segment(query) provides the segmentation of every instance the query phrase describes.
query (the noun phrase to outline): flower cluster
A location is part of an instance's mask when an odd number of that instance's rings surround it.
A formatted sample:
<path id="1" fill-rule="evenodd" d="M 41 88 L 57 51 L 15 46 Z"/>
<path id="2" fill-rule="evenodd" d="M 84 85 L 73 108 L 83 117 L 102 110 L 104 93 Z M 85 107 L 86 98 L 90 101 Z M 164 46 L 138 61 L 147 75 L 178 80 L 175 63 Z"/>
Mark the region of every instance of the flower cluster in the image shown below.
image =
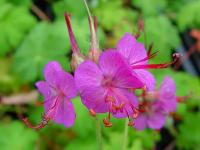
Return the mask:
<path id="1" fill-rule="evenodd" d="M 118 118 L 128 118 L 129 122 L 128 125 L 134 127 L 139 130 L 141 130 L 147 127 L 154 129 L 160 129 L 164 124 L 167 115 L 176 110 L 176 89 L 174 81 L 169 77 L 165 77 L 159 89 L 155 88 L 156 81 L 153 75 L 147 69 L 154 69 L 165 68 L 178 60 L 178 54 L 173 55 L 173 61 L 169 63 L 157 64 L 149 64 L 148 60 L 156 56 L 157 52 L 151 54 L 152 48 L 151 46 L 147 52 L 143 44 L 137 41 L 138 34 L 135 36 L 127 33 L 120 39 L 115 48 L 104 50 L 102 53 L 99 48 L 97 34 L 96 20 L 89 14 L 89 20 L 91 36 L 90 50 L 87 56 L 84 56 L 79 49 L 71 26 L 69 14 L 65 14 L 65 17 L 72 49 L 72 60 L 71 65 L 74 72 L 74 76 L 64 71 L 58 62 L 52 61 L 48 63 L 44 69 L 44 73 L 45 81 L 40 81 L 35 84 L 41 94 L 44 96 L 44 105 L 45 111 L 41 123 L 35 126 L 31 125 L 27 118 L 23 118 L 23 120 L 30 128 L 39 129 L 45 126 L 51 120 L 66 127 L 71 127 L 74 123 L 76 116 L 71 99 L 77 96 L 79 92 L 82 103 L 86 106 L 90 113 L 95 116 L 98 113 L 108 113 L 107 117 L 103 119 L 103 123 L 107 127 L 113 126 L 110 120 L 111 116 Z M 138 89 L 142 90 L 142 94 L 137 97 L 134 91 Z"/>

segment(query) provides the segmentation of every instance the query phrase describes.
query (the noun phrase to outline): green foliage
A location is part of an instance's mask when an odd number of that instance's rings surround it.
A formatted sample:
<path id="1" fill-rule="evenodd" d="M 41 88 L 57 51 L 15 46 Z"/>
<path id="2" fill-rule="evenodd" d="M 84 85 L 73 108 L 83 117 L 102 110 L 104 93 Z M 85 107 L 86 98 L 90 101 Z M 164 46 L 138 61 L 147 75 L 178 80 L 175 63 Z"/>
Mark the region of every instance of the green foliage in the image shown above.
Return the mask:
<path id="1" fill-rule="evenodd" d="M 199 92 L 197 91 L 200 91 L 200 85 L 199 78 L 191 75 L 187 73 L 183 72 L 176 72 L 170 69 L 163 69 L 162 71 L 154 70 L 153 72 L 157 80 L 159 86 L 162 80 L 163 80 L 164 76 L 168 76 L 172 77 L 176 84 L 177 88 L 177 94 L 177 95 L 182 96 L 189 94 L 190 92 L 194 93 L 196 97 L 200 96 Z M 181 87 L 182 88 L 179 88 L 177 87 Z M 185 86 L 182 85 L 184 84 Z"/>
<path id="2" fill-rule="evenodd" d="M 71 47 L 64 18 L 64 12 L 69 12 L 71 15 L 72 26 L 77 42 L 82 53 L 87 54 L 90 48 L 90 34 L 87 13 L 83 0 L 76 0 L 76 2 L 69 0 L 46 0 L 51 5 L 56 18 L 53 23 L 41 22 L 37 24 L 36 20 L 30 12 L 32 1 L 30 0 L 21 1 L 17 0 L 0 0 L 0 58 L 0 78 L 0 94 L 6 94 L 10 95 L 17 92 L 24 88 L 24 83 L 32 83 L 32 84 L 26 84 L 26 88 L 32 89 L 34 80 L 42 79 L 42 71 L 45 64 L 51 60 L 58 60 L 67 71 L 71 71 L 70 66 Z M 108 47 L 113 47 L 119 39 L 123 36 L 125 32 L 134 33 L 137 31 L 137 20 L 139 16 L 143 17 L 145 23 L 146 39 L 147 41 L 146 46 L 153 42 L 154 46 L 153 51 L 161 50 L 157 56 L 151 60 L 154 63 L 163 63 L 171 60 L 172 49 L 178 47 L 180 43 L 177 26 L 172 25 L 172 22 L 177 23 L 180 31 L 183 31 L 188 28 L 200 28 L 199 14 L 200 0 L 133 0 L 129 1 L 115 0 L 88 0 L 94 14 L 98 19 L 99 25 L 98 30 L 101 48 Z M 52 126 L 48 126 L 37 133 L 29 129 L 19 121 L 12 121 L 8 122 L 7 118 L 12 119 L 15 117 L 15 113 L 18 107 L 0 105 L 0 116 L 2 119 L 0 126 L 0 149 L 6 150 L 15 149 L 19 150 L 46 149 L 53 149 L 80 150 L 84 149 L 91 150 L 97 149 L 97 142 L 95 132 L 95 118 L 91 117 L 79 97 L 72 100 L 76 111 L 77 118 L 75 124 L 72 128 L 67 129 L 62 125 L 53 124 Z M 182 121 L 174 129 L 178 128 L 178 134 L 175 136 L 178 149 L 191 149 L 198 150 L 200 135 L 199 125 L 200 115 L 199 111 L 200 107 L 199 97 L 200 85 L 199 78 L 188 74 L 184 72 L 175 72 L 170 69 L 154 70 L 158 87 L 164 76 L 169 75 L 175 80 L 177 89 L 177 96 L 185 96 L 192 92 L 192 94 L 185 103 L 178 104 L 177 114 L 181 116 Z M 108 117 L 106 113 L 102 115 L 98 115 L 103 132 L 103 144 L 105 150 L 114 149 L 121 149 L 123 137 L 124 123 L 125 119 L 110 118 L 113 124 L 112 128 L 107 128 L 103 126 L 102 118 Z M 152 149 L 160 139 L 160 133 L 148 129 L 143 131 L 137 131 L 129 126 L 129 132 L 127 150 L 145 150 Z M 41 120 L 41 114 L 44 112 L 43 107 L 37 108 L 33 105 L 25 105 L 21 111 L 26 114 L 32 123 L 37 125 Z M 171 127 L 173 121 L 171 117 L 166 122 L 166 127 Z M 144 42 L 144 34 L 138 39 Z M 106 31 L 107 40 L 102 30 Z M 127 4 L 131 1 L 131 6 Z M 11 67 L 15 73 L 11 72 Z"/>
<path id="3" fill-rule="evenodd" d="M 87 14 L 83 0 L 77 0 L 75 5 L 74 2 L 75 1 L 69 0 L 61 0 L 59 1 L 54 3 L 53 5 L 53 9 L 57 18 L 58 19 L 62 19 L 63 21 L 64 17 L 64 13 L 67 12 L 71 14 L 73 16 L 77 16 L 75 17 L 81 18 L 85 16 L 87 16 Z"/>
<path id="4" fill-rule="evenodd" d="M 96 142 L 92 142 L 88 140 L 84 141 L 86 140 L 80 140 L 82 141 L 78 140 L 74 140 L 76 141 L 72 141 L 68 144 L 67 145 L 65 149 L 66 150 L 75 150 L 73 149 L 80 150 L 96 150 L 97 148 Z"/>
<path id="5" fill-rule="evenodd" d="M 81 52 L 86 55 L 89 52 L 90 48 L 90 31 L 89 27 L 88 18 L 84 17 L 86 18 L 80 19 L 82 20 L 75 18 L 73 18 L 72 21 L 72 25 L 73 31 L 75 35 L 75 37 Z M 103 47 L 105 40 L 105 35 L 100 26 L 98 29 L 98 36 L 100 47 Z M 69 42 L 69 39 L 68 40 Z"/>
<path id="6" fill-rule="evenodd" d="M 200 122 L 200 114 L 199 112 L 197 113 L 187 113 L 185 114 L 183 119 L 184 119 L 182 123 L 180 124 L 179 129 L 179 134 L 177 136 L 177 144 L 180 149 L 191 150 L 198 150 L 200 146 L 200 130 L 199 126 Z"/>
<path id="7" fill-rule="evenodd" d="M 5 150 L 9 150 L 13 149 L 20 150 L 34 150 L 36 147 L 36 143 L 38 138 L 38 134 L 30 129 L 29 129 L 22 124 L 22 123 L 15 121 L 9 123 L 1 123 L 0 126 L 0 133 L 1 131 L 0 138 L 0 149 Z"/>
<path id="8" fill-rule="evenodd" d="M 131 3 L 132 1 L 132 5 L 137 7 L 141 9 L 143 16 L 146 16 L 144 17 L 148 16 L 157 15 L 163 13 L 163 12 L 165 9 L 167 4 L 166 0 L 132 0 Z"/>
<path id="9" fill-rule="evenodd" d="M 11 65 L 11 61 L 10 59 L 0 58 L 0 85 L 1 89 L 0 87 L 0 93 L 3 94 L 9 94 L 16 91 L 19 86 L 18 81 L 17 83 L 17 78 L 13 75 L 12 75 L 10 71 Z"/>
<path id="10" fill-rule="evenodd" d="M 171 24 L 170 20 L 164 16 L 159 16 L 157 17 L 149 17 L 144 20 L 145 22 L 146 41 L 146 44 L 147 46 L 153 43 L 154 47 L 153 46 L 154 51 L 159 51 L 158 55 L 152 59 L 154 63 L 155 62 L 158 63 L 167 62 L 171 60 L 171 56 L 172 50 L 173 49 L 178 47 L 180 43 L 180 38 L 179 40 L 178 32 L 175 27 Z M 143 33 L 143 36 L 138 40 L 145 42 L 144 35 Z"/>
<path id="11" fill-rule="evenodd" d="M 32 1 L 30 0 L 21 1 L 17 0 L 5 0 L 8 1 L 10 3 L 12 3 L 19 6 L 23 5 L 24 6 L 30 6 Z"/>
<path id="12" fill-rule="evenodd" d="M 182 115 L 184 115 L 190 111 L 195 107 L 200 107 L 199 99 L 200 97 L 199 90 L 200 92 L 200 82 L 198 77 L 196 77 L 184 72 L 174 72 L 173 70 L 169 69 L 165 69 L 161 71 L 153 71 L 154 74 L 157 81 L 157 86 L 159 87 L 164 77 L 164 76 L 168 76 L 172 77 L 176 84 L 176 95 L 179 96 L 186 96 L 190 95 L 186 102 L 187 103 L 180 104 L 179 103 L 177 112 Z M 184 87 L 183 85 L 184 83 Z"/>
<path id="13" fill-rule="evenodd" d="M 129 130 L 130 134 L 129 139 L 131 139 L 132 147 L 134 147 L 136 143 L 137 145 L 138 143 L 138 147 L 142 147 L 142 149 L 152 149 L 150 148 L 154 147 L 155 143 L 159 140 L 160 140 L 160 135 L 156 132 L 148 129 L 141 131 L 137 131 L 133 129 L 131 129 Z"/>
<path id="14" fill-rule="evenodd" d="M 197 1 L 194 1 L 185 5 L 182 5 L 182 6 L 179 12 L 178 11 L 177 22 L 179 27 L 181 31 L 183 31 L 188 28 L 200 28 L 200 10 L 199 12 L 200 4 L 200 0 L 195 0 Z"/>
<path id="15" fill-rule="evenodd" d="M 94 8 L 94 12 L 95 16 L 98 16 L 98 19 L 100 23 L 103 28 L 109 31 L 111 31 L 113 27 L 114 26 L 118 24 L 123 20 L 133 20 L 135 17 L 135 13 L 128 8 L 123 8 L 122 5 L 122 1 L 120 0 L 113 0 L 105 1 L 101 0 L 96 8 Z M 114 17 L 113 15 L 114 12 Z"/>
<path id="16" fill-rule="evenodd" d="M 16 7 L 16 6 L 10 3 L 5 2 L 0 5 L 0 41 L 1 45 L 0 50 L 0 57 L 3 56 L 12 50 L 14 50 L 21 42 L 24 38 L 26 34 L 36 23 L 36 21 L 34 17 L 30 15 L 29 11 L 27 7 L 20 6 Z"/>
<path id="17" fill-rule="evenodd" d="M 67 35 L 66 27 L 64 21 L 62 22 L 57 22 L 52 24 L 48 23 L 41 23 L 36 26 L 30 33 L 22 44 L 17 50 L 17 51 L 14 56 L 14 64 L 13 68 L 15 72 L 21 76 L 24 76 L 21 79 L 22 82 L 30 82 L 42 77 L 42 71 L 44 66 L 48 61 L 52 60 L 56 60 L 60 62 L 63 66 L 65 69 L 70 70 L 70 64 L 69 60 L 65 54 L 70 53 L 69 47 L 69 43 L 67 40 Z"/>
<path id="18" fill-rule="evenodd" d="M 79 138 L 85 139 L 86 137 L 90 139 L 87 140 L 94 138 L 95 136 L 95 118 L 91 116 L 90 115 L 88 109 L 86 109 L 86 108 L 82 103 L 80 99 L 80 97 L 78 97 L 72 100 L 72 101 L 74 105 L 76 113 L 76 120 L 73 128 L 72 129 L 77 135 L 78 133 Z"/>

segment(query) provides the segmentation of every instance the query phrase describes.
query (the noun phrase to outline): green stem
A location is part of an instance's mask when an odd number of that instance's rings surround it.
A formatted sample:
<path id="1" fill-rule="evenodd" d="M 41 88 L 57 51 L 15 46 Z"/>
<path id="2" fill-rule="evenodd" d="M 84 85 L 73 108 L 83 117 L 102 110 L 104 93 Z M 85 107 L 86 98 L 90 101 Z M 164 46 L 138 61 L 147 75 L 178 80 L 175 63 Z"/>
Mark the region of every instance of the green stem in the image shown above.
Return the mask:
<path id="1" fill-rule="evenodd" d="M 124 135 L 123 137 L 122 150 L 126 150 L 128 139 L 128 128 L 129 128 L 128 124 L 129 120 L 127 118 L 125 121 Z"/>
<path id="2" fill-rule="evenodd" d="M 103 150 L 103 143 L 102 132 L 100 122 L 97 116 L 95 117 L 96 129 L 96 135 L 97 139 L 98 147 L 99 150 Z"/>

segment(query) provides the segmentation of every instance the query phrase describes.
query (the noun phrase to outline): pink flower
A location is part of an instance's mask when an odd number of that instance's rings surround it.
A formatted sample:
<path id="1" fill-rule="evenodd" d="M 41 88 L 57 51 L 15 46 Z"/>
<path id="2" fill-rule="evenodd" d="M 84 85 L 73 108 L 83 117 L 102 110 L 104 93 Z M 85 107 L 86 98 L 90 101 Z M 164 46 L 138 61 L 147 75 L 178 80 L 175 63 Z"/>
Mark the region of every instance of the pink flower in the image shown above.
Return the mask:
<path id="1" fill-rule="evenodd" d="M 116 47 L 116 48 L 120 54 L 124 56 L 128 61 L 131 66 L 141 65 L 145 65 L 148 64 L 147 53 L 145 49 L 144 45 L 138 42 L 137 41 L 135 37 L 128 33 L 126 33 L 119 41 Z M 141 68 L 142 69 L 133 69 L 133 71 L 137 74 L 139 78 L 146 86 L 148 90 L 150 90 L 154 88 L 155 84 L 155 80 L 152 74 L 145 69 Z"/>
<path id="2" fill-rule="evenodd" d="M 75 114 L 72 102 L 71 103 L 70 99 L 75 97 L 77 93 L 73 77 L 72 75 L 68 73 L 63 70 L 58 62 L 53 61 L 48 63 L 45 67 L 44 72 L 45 80 L 47 81 L 40 81 L 36 83 L 36 85 L 39 91 L 44 97 L 44 105 L 45 113 L 44 117 L 53 121 L 59 124 L 64 124 L 65 127 L 69 127 L 73 125 L 75 120 Z"/>
<path id="3" fill-rule="evenodd" d="M 176 110 L 177 101 L 176 103 L 176 97 L 175 92 L 176 94 L 176 89 L 174 81 L 169 77 L 165 77 L 161 85 L 159 90 L 150 91 L 144 94 L 143 101 L 141 105 L 140 111 L 141 111 L 136 119 L 135 118 L 134 126 L 137 130 L 141 130 L 148 127 L 154 129 L 158 129 L 162 128 L 166 120 L 167 115 L 171 112 L 177 111 Z"/>
<path id="4" fill-rule="evenodd" d="M 83 103 L 88 109 L 98 113 L 102 113 L 109 112 L 108 119 L 104 119 L 104 124 L 107 126 L 111 126 L 109 121 L 111 113 L 116 118 L 128 117 L 133 118 L 135 114 L 135 108 L 138 104 L 137 98 L 134 94 L 129 91 L 129 89 L 134 89 L 143 87 L 143 83 L 137 78 L 136 74 L 132 73 L 131 69 L 125 60 L 117 51 L 113 50 L 108 50 L 100 54 L 99 62 L 100 63 L 96 64 L 92 61 L 88 60 L 79 65 L 75 73 L 75 79 L 76 85 L 80 93 L 81 98 Z"/>
<path id="5" fill-rule="evenodd" d="M 135 37 L 128 33 L 126 33 L 119 41 L 116 47 L 117 51 L 126 58 L 128 62 L 131 67 L 133 72 L 137 74 L 138 78 L 145 84 L 148 90 L 153 90 L 155 85 L 155 79 L 153 76 L 147 69 L 152 69 L 165 68 L 172 64 L 176 62 L 178 58 L 178 54 L 173 54 L 174 58 L 175 58 L 173 62 L 160 64 L 148 64 L 148 60 L 156 55 L 157 52 L 152 54 L 150 54 L 151 52 L 151 48 L 150 51 L 146 52 L 144 45 L 138 42 L 137 41 Z"/>

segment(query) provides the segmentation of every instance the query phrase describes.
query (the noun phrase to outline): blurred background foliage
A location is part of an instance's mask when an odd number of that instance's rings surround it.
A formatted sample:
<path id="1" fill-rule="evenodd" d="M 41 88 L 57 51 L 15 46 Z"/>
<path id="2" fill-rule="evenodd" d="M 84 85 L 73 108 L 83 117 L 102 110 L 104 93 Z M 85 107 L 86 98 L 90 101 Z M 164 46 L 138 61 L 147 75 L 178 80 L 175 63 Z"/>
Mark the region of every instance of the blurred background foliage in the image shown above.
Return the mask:
<path id="1" fill-rule="evenodd" d="M 70 12 L 72 20 L 72 25 L 79 47 L 84 55 L 88 52 L 90 44 L 89 39 L 90 38 L 89 27 L 86 9 L 82 0 L 26 0 L 22 1 L 16 0 L 0 0 L 0 94 L 1 98 L 0 111 L 0 150 L 31 150 L 38 149 L 67 150 L 93 150 L 97 149 L 97 144 L 95 132 L 95 122 L 86 109 L 81 103 L 79 97 L 75 98 L 73 102 L 75 106 L 77 117 L 74 127 L 66 129 L 61 125 L 53 125 L 45 128 L 37 132 L 27 128 L 18 118 L 17 113 L 22 113 L 29 117 L 32 122 L 36 124 L 40 121 L 43 108 L 39 107 L 35 108 L 35 101 L 42 100 L 42 97 L 28 95 L 24 96 L 23 93 L 29 93 L 35 89 L 34 84 L 37 80 L 43 79 L 42 74 L 43 67 L 49 60 L 58 60 L 66 70 L 71 72 L 70 63 L 71 49 L 64 18 L 64 12 Z M 171 54 L 184 45 L 182 34 L 187 32 L 192 29 L 200 29 L 200 0 L 103 0 L 88 0 L 92 12 L 98 19 L 98 34 L 101 48 L 115 47 L 116 43 L 125 32 L 136 33 L 138 19 L 141 18 L 145 21 L 145 34 L 142 34 L 138 41 L 145 42 L 146 48 L 152 43 L 154 44 L 153 51 L 159 50 L 158 55 L 150 61 L 153 63 L 167 62 L 171 60 Z M 160 131 L 153 131 L 148 129 L 139 132 L 134 129 L 130 128 L 129 132 L 128 145 L 127 150 L 146 150 L 159 149 L 198 150 L 200 146 L 200 86 L 199 77 L 192 75 L 184 69 L 175 70 L 172 68 L 157 70 L 152 71 L 158 80 L 158 87 L 165 75 L 171 75 L 176 82 L 177 88 L 177 96 L 183 96 L 190 95 L 186 102 L 179 104 L 178 110 L 176 115 L 173 119 L 169 118 L 164 128 Z M 112 149 L 120 150 L 124 127 L 124 119 L 119 120 L 112 118 L 113 128 L 105 128 L 102 123 L 105 150 Z"/>

